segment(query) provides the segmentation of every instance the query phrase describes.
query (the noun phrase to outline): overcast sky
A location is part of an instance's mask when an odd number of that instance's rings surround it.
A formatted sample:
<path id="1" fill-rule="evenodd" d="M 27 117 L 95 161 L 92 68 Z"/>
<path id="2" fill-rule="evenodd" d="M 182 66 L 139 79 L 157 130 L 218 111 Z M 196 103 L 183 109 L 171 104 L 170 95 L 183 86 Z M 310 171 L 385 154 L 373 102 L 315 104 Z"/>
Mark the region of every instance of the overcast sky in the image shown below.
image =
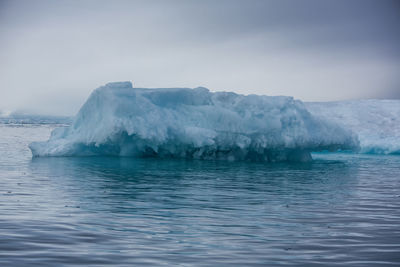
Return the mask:
<path id="1" fill-rule="evenodd" d="M 378 0 L 347 0 L 237 1 L 114 1 L 8 1 L 0 0 L 0 110 L 25 110 L 33 112 L 60 115 L 74 115 L 93 89 L 111 81 L 133 81 L 135 87 L 191 87 L 204 86 L 213 91 L 232 91 L 246 94 L 287 95 L 306 101 L 324 101 L 363 98 L 400 98 L 400 1 Z"/>

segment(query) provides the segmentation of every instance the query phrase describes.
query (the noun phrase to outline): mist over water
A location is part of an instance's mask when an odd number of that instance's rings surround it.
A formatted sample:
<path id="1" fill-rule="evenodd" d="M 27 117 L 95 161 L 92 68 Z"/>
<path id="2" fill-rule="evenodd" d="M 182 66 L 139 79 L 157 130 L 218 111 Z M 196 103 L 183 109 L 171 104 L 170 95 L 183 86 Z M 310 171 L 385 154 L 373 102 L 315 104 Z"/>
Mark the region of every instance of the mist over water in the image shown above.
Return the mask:
<path id="1" fill-rule="evenodd" d="M 313 154 L 314 161 L 309 163 L 278 163 L 270 164 L 216 161 L 143 159 L 108 157 L 90 157 L 32 158 L 27 145 L 31 141 L 47 139 L 52 127 L 47 125 L 37 126 L 26 125 L 22 126 L 0 125 L 0 177 L 2 184 L 0 195 L 0 265 L 38 264 L 51 267 L 55 264 L 116 265 L 146 264 L 155 265 L 193 264 L 202 266 L 221 265 L 274 265 L 287 264 L 291 265 L 318 264 L 363 266 L 393 265 L 399 262 L 400 242 L 398 224 L 400 217 L 400 185 L 396 171 L 400 165 L 400 157 L 345 154 Z"/>

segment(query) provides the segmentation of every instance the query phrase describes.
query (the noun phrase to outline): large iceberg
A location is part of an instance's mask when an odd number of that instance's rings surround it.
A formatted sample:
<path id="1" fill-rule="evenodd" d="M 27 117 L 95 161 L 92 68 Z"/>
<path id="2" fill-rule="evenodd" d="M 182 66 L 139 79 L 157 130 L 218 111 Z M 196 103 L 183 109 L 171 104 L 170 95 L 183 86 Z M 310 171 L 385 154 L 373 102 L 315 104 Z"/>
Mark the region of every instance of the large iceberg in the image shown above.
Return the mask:
<path id="1" fill-rule="evenodd" d="M 371 99 L 367 100 L 344 101 L 336 102 L 320 102 L 306 103 L 307 109 L 314 115 L 319 117 L 324 120 L 329 120 L 339 124 L 346 128 L 350 129 L 358 135 L 360 143 L 360 153 L 383 154 L 400 154 L 400 100 L 378 100 Z"/>
<path id="2" fill-rule="evenodd" d="M 357 138 L 352 132 L 326 120 L 321 119 L 309 113 L 302 102 L 289 97 L 275 96 L 242 95 L 229 92 L 219 92 L 213 93 L 202 87 L 193 89 L 185 88 L 149 89 L 141 88 L 133 88 L 130 82 L 110 83 L 95 90 L 78 113 L 70 127 L 55 129 L 47 142 L 33 142 L 30 147 L 34 156 L 80 156 L 103 155 L 149 157 L 164 157 L 264 161 L 307 161 L 311 159 L 310 152 L 325 150 L 344 150 L 355 149 L 359 146 Z"/>

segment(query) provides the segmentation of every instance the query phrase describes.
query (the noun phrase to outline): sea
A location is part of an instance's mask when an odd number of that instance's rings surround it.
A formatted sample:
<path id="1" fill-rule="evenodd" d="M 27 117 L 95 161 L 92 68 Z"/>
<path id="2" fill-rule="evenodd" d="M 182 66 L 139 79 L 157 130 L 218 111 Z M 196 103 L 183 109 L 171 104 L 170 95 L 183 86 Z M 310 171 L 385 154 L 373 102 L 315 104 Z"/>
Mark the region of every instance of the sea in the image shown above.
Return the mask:
<path id="1" fill-rule="evenodd" d="M 371 155 L 347 153 L 314 153 L 312 163 L 263 163 L 162 159 L 149 158 L 145 159 L 112 157 L 53 157 L 33 158 L 28 146 L 29 142 L 47 140 L 52 130 L 66 125 L 52 119 L 35 121 L 24 120 L 4 121 L 0 122 L 0 266 L 236 266 L 400 266 L 400 155 Z"/>

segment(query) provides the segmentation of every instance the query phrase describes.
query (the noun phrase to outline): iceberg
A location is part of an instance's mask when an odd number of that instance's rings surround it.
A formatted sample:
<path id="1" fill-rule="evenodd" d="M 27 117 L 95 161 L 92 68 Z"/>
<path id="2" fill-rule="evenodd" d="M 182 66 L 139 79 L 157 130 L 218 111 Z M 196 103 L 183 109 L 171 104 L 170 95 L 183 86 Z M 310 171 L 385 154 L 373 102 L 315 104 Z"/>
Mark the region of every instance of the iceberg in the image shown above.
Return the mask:
<path id="1" fill-rule="evenodd" d="M 378 154 L 400 154 L 400 100 L 383 100 L 369 99 L 367 100 L 341 101 L 337 102 L 315 102 L 305 103 L 306 107 L 313 115 L 318 117 L 323 120 L 329 120 L 351 130 L 358 135 L 360 143 L 360 148 L 359 153 Z"/>
<path id="2" fill-rule="evenodd" d="M 30 148 L 34 157 L 41 156 L 94 156 L 98 155 L 148 157 L 163 157 L 205 159 L 240 160 L 271 162 L 278 161 L 311 161 L 311 152 L 325 150 L 353 150 L 358 148 L 358 139 L 351 131 L 331 121 L 312 115 L 302 102 L 291 97 L 277 96 L 242 95 L 230 92 L 210 92 L 207 88 L 199 87 L 194 89 L 186 88 L 161 88 L 157 89 L 133 88 L 130 82 L 111 83 L 94 90 L 69 127 L 55 129 L 48 141 L 31 143 Z"/>

